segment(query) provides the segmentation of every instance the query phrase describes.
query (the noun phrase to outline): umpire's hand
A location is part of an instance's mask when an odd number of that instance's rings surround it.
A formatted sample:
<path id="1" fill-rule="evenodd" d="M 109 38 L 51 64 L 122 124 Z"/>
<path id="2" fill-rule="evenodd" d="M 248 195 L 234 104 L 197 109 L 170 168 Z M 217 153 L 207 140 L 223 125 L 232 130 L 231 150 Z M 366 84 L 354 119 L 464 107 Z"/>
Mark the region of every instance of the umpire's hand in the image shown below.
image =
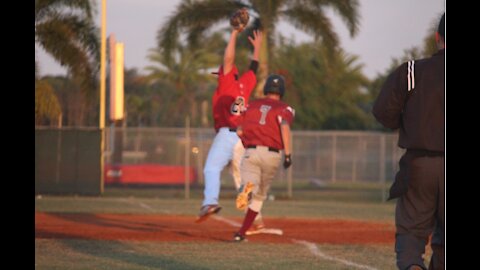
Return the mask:
<path id="1" fill-rule="evenodd" d="M 292 163 L 291 156 L 291 154 L 287 154 L 289 155 L 285 155 L 284 160 L 283 167 L 286 169 L 290 167 Z"/>

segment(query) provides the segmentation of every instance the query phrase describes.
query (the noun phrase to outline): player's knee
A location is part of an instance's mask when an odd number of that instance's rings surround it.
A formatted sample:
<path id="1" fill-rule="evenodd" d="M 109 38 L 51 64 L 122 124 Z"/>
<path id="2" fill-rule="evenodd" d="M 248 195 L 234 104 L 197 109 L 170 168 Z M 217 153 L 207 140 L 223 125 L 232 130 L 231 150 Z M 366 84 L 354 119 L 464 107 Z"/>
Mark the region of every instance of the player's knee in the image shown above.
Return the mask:
<path id="1" fill-rule="evenodd" d="M 263 204 L 263 201 L 262 200 L 252 199 L 249 206 L 250 209 L 256 212 L 260 212 L 262 208 Z"/>

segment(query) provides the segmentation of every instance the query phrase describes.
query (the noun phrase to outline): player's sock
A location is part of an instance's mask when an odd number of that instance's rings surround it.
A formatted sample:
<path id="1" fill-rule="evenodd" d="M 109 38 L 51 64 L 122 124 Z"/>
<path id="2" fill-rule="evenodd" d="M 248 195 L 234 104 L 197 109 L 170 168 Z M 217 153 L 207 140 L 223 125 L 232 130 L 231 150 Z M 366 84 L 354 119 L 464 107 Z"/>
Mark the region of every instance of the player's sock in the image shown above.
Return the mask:
<path id="1" fill-rule="evenodd" d="M 261 212 L 258 212 L 258 214 L 255 218 L 253 224 L 256 225 L 260 225 L 264 226 L 264 224 Z"/>
<path id="2" fill-rule="evenodd" d="M 247 230 L 249 229 L 258 213 L 248 208 L 248 210 L 244 219 L 242 226 L 238 232 L 240 235 L 244 236 Z"/>

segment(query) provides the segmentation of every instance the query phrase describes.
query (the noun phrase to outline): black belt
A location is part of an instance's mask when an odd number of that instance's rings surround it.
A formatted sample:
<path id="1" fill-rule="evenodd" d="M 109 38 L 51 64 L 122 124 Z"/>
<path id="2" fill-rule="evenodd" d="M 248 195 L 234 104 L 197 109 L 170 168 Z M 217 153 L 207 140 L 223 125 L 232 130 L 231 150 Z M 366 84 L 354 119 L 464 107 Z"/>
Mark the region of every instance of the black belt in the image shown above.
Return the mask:
<path id="1" fill-rule="evenodd" d="M 279 153 L 280 151 L 281 150 L 272 147 L 268 147 L 269 152 L 270 151 Z M 249 145 L 245 148 L 257 148 L 257 145 Z"/>

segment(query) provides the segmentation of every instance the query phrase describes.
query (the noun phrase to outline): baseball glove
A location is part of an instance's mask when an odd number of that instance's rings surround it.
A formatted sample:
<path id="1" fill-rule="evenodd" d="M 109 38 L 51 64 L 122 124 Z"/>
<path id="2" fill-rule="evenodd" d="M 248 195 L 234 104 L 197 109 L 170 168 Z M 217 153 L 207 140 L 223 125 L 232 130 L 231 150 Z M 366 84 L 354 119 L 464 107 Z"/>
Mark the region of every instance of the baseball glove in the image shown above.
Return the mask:
<path id="1" fill-rule="evenodd" d="M 230 17 L 230 24 L 232 27 L 240 32 L 243 31 L 247 24 L 249 20 L 249 14 L 247 8 L 242 8 L 238 10 Z"/>

